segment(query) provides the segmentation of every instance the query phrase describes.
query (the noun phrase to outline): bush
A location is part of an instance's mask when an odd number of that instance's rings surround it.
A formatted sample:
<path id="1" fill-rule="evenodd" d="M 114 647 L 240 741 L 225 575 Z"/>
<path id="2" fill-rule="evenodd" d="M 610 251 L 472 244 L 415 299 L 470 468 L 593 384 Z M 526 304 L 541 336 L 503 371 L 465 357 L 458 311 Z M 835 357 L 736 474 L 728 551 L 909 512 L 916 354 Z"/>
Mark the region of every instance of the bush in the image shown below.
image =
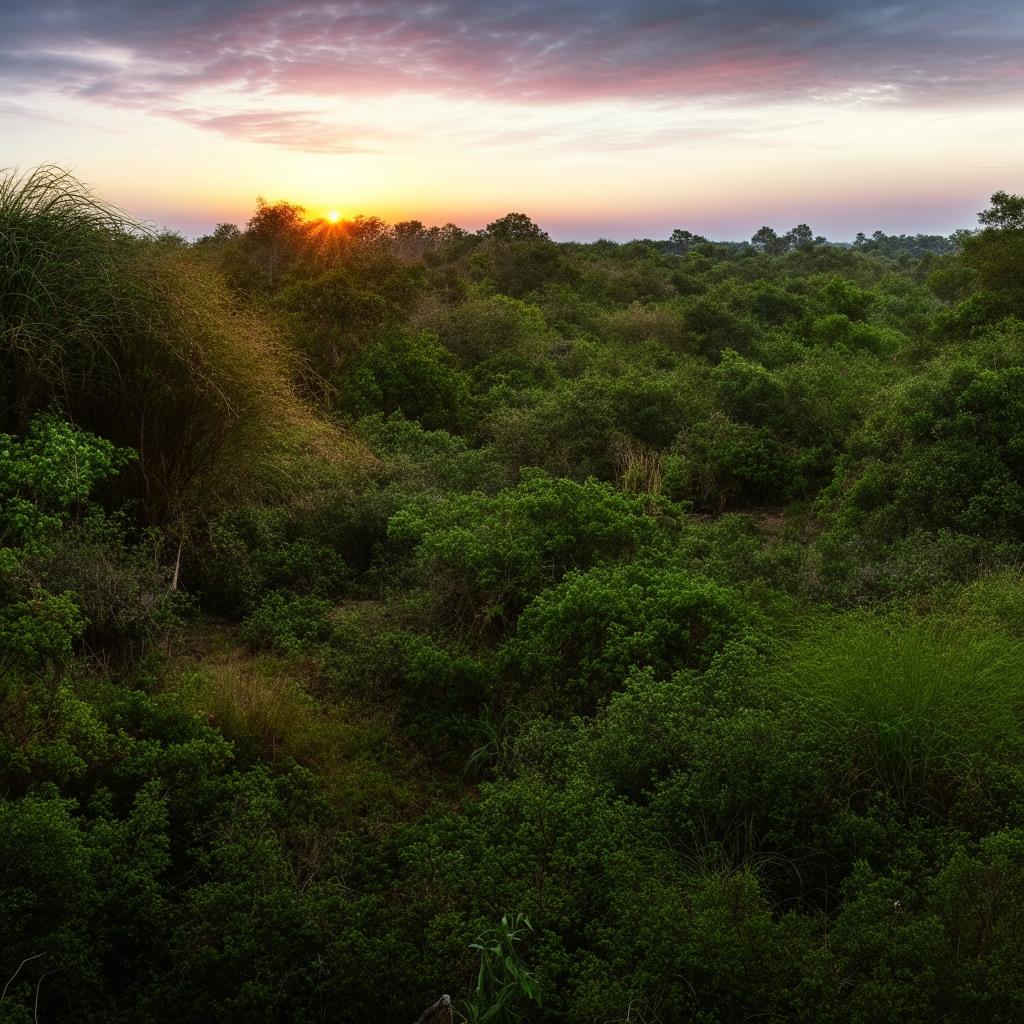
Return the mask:
<path id="1" fill-rule="evenodd" d="M 440 340 L 463 366 L 472 366 L 488 358 L 507 352 L 527 354 L 535 358 L 541 353 L 551 340 L 543 315 L 537 306 L 502 295 L 481 295 L 472 298 L 448 311 L 438 314 L 431 324 L 436 330 Z"/>
<path id="2" fill-rule="evenodd" d="M 24 439 L 0 434 L 0 543 L 0 563 L 5 577 L 0 582 L 0 619 L 4 621 L 3 659 L 10 669 L 17 663 L 43 668 L 69 660 L 73 644 L 83 640 L 86 650 L 99 658 L 142 653 L 150 643 L 175 624 L 186 603 L 171 587 L 171 570 L 161 564 L 159 536 L 148 534 L 138 543 L 129 543 L 124 521 L 101 513 L 91 501 L 92 492 L 131 462 L 134 454 L 80 430 L 51 414 L 34 418 Z"/>
<path id="3" fill-rule="evenodd" d="M 244 623 L 242 632 L 246 641 L 254 648 L 268 647 L 292 655 L 315 654 L 319 645 L 330 637 L 329 613 L 331 606 L 329 602 L 314 596 L 296 596 L 275 591 L 264 598 Z"/>
<path id="4" fill-rule="evenodd" d="M 917 528 L 949 529 L 990 539 L 1020 540 L 1024 533 L 1024 473 L 1019 454 L 1024 438 L 1024 369 L 983 370 L 961 363 L 938 371 L 901 395 L 897 413 L 878 417 L 865 431 L 857 455 L 841 464 L 833 491 L 843 521 L 893 538 Z"/>
<path id="5" fill-rule="evenodd" d="M 451 365 L 451 356 L 430 333 L 422 332 L 414 337 L 399 336 L 372 346 L 351 362 L 341 383 L 344 405 L 357 415 L 399 412 L 430 430 L 446 429 L 458 432 L 467 426 L 471 416 L 468 378 Z"/>
<path id="6" fill-rule="evenodd" d="M 454 497 L 421 509 L 409 508 L 396 514 L 388 525 L 389 542 L 409 551 L 412 578 L 431 592 L 440 623 L 457 630 L 468 629 L 480 633 L 507 628 L 531 598 L 572 568 L 584 568 L 606 559 L 631 557 L 640 551 L 664 543 L 670 521 L 666 509 L 647 497 L 631 497 L 594 481 L 580 484 L 531 474 L 519 485 L 491 497 L 478 493 Z"/>
<path id="7" fill-rule="evenodd" d="M 0 538 L 6 545 L 33 547 L 48 540 L 72 515 L 78 514 L 99 483 L 115 475 L 135 457 L 133 451 L 115 448 L 110 442 L 81 431 L 56 416 L 40 414 L 31 421 L 23 439 L 0 433 Z"/>
<path id="8" fill-rule="evenodd" d="M 113 659 L 136 660 L 158 643 L 171 638 L 194 608 L 191 599 L 183 590 L 174 588 L 174 553 L 155 531 L 148 531 L 132 543 L 125 522 L 93 511 L 78 523 L 65 528 L 50 543 L 45 554 L 33 554 L 24 561 L 25 571 L 40 586 L 53 593 L 70 593 L 85 624 L 82 649 L 92 656 L 109 664 Z"/>
<path id="9" fill-rule="evenodd" d="M 798 459 L 792 458 L 784 445 L 769 429 L 736 422 L 719 414 L 715 414 L 679 436 L 672 449 L 673 460 L 668 464 L 665 483 L 666 493 L 674 499 L 691 501 L 699 510 L 719 512 L 739 506 L 767 503 L 780 496 L 790 498 L 804 490 L 806 486 Z"/>
<path id="10" fill-rule="evenodd" d="M 751 627 L 754 616 L 733 593 L 709 581 L 677 569 L 638 565 L 600 567 L 567 575 L 560 584 L 539 594 L 524 611 L 506 653 L 523 686 L 545 706 L 560 709 L 591 710 L 623 684 L 631 672 L 639 668 L 650 668 L 654 678 L 667 678 L 680 669 L 703 669 L 728 642 Z"/>
<path id="11" fill-rule="evenodd" d="M 207 537 L 191 551 L 187 574 L 208 608 L 238 616 L 250 614 L 271 590 L 333 597 L 341 592 L 353 574 L 345 557 L 353 546 L 347 533 L 344 513 L 347 509 L 346 494 L 332 489 L 289 505 L 245 507 L 220 516 L 209 525 Z"/>

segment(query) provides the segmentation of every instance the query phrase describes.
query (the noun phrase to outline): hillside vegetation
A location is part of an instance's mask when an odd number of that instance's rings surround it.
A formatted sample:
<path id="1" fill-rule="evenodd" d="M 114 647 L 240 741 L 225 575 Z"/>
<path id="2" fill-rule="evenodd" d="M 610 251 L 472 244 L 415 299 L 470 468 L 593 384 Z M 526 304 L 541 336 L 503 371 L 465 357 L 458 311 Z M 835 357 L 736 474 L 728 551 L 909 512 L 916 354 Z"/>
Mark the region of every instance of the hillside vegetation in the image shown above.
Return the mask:
<path id="1" fill-rule="evenodd" d="M 477 233 L 360 218 L 334 226 L 262 199 L 245 229 L 226 224 L 195 243 L 140 227 L 55 168 L 0 180 L 0 1023 L 412 1021 L 446 991 L 466 1021 L 908 1024 L 1021 1021 L 1024 1005 L 1024 198 L 997 192 L 976 228 L 947 237 L 870 235 L 833 245 L 802 225 L 783 235 L 764 227 L 749 244 L 714 243 L 679 229 L 666 241 L 555 243 L 524 214 L 510 214 Z"/>

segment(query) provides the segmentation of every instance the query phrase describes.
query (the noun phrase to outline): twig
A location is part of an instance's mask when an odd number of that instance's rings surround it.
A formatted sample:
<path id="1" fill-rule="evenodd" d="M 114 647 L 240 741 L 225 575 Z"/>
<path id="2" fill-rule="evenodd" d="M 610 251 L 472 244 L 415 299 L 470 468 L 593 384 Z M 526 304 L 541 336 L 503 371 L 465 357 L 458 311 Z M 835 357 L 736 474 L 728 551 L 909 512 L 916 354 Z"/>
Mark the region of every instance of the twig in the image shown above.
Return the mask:
<path id="1" fill-rule="evenodd" d="M 8 980 L 0 994 L 0 1001 L 2 1001 L 6 996 L 7 989 L 16 978 L 24 965 L 32 960 L 39 958 L 48 954 L 44 953 L 36 954 L 24 959 L 19 965 L 15 972 Z"/>
<path id="2" fill-rule="evenodd" d="M 183 534 L 179 541 L 171 586 L 171 591 L 176 591 L 178 587 L 180 568 L 184 538 Z"/>
<path id="3" fill-rule="evenodd" d="M 33 1016 L 34 1024 L 38 1024 L 38 1004 L 42 979 L 49 975 L 57 972 L 61 968 L 55 968 L 55 969 L 45 972 L 38 978 L 36 989 Z"/>

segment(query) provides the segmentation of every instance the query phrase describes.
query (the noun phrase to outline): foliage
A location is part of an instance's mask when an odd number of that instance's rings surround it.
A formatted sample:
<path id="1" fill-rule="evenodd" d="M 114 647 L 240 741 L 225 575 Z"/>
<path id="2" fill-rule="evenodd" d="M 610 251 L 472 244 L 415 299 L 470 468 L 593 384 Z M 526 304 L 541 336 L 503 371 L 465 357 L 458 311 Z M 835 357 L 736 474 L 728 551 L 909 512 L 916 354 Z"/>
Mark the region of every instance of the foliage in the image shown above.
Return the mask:
<path id="1" fill-rule="evenodd" d="M 848 460 L 838 476 L 835 491 L 841 499 L 841 511 L 848 522 L 867 526 L 893 537 L 915 528 L 946 529 L 997 539 L 1019 538 L 1024 528 L 1020 455 L 1024 426 L 1024 372 L 1018 367 L 984 370 L 964 361 L 945 366 L 941 365 L 897 392 L 890 407 L 868 422 L 855 452 L 861 458 Z"/>
<path id="2" fill-rule="evenodd" d="M 976 231 L 939 236 L 859 235 L 851 245 L 764 227 L 750 243 L 716 243 L 679 229 L 668 239 L 558 244 L 524 214 L 509 214 L 479 232 L 362 217 L 329 225 L 288 202 L 260 203 L 245 228 L 223 225 L 199 242 L 149 234 L 54 168 L 0 179 L 0 962 L 0 1019 L 129 1022 L 412 1020 L 442 992 L 458 994 L 467 1020 L 728 1022 L 1018 1021 L 1024 1012 L 1024 674 L 1024 461 L 1021 197 L 996 192 Z"/>
<path id="3" fill-rule="evenodd" d="M 470 389 L 468 377 L 452 366 L 450 354 L 428 333 L 422 332 L 414 338 L 399 337 L 374 345 L 351 365 L 341 386 L 344 393 L 344 404 L 357 415 L 401 413 L 410 419 L 418 421 L 427 429 L 450 429 L 458 432 L 470 417 Z"/>
<path id="4" fill-rule="evenodd" d="M 680 570 L 635 564 L 626 566 L 600 567 L 567 575 L 560 584 L 542 592 L 522 613 L 514 639 L 506 650 L 516 673 L 545 706 L 589 710 L 621 685 L 633 669 L 648 668 L 658 679 L 684 668 L 703 669 L 725 644 L 749 627 L 749 614 L 740 599 L 720 586 Z"/>
<path id="5" fill-rule="evenodd" d="M 509 624 L 536 593 L 571 569 L 586 567 L 605 559 L 627 557 L 641 548 L 655 546 L 666 536 L 668 517 L 664 508 L 644 497 L 631 497 L 594 481 L 579 484 L 536 474 L 493 497 L 478 493 L 455 497 L 423 509 L 409 508 L 398 513 L 389 524 L 389 541 L 409 549 L 411 572 L 429 586 L 451 627 L 484 630 Z"/>
<path id="6" fill-rule="evenodd" d="M 967 638 L 955 634 L 955 622 L 942 629 L 931 623 L 909 625 L 856 615 L 812 633 L 790 657 L 786 686 L 805 706 L 800 713 L 811 730 L 824 729 L 830 734 L 817 740 L 834 756 L 833 770 L 847 772 L 846 789 L 885 794 L 914 814 L 936 805 L 949 813 L 965 796 L 968 802 L 953 812 L 959 815 L 982 813 L 977 776 L 999 760 L 1014 765 L 1020 755 L 1021 723 L 1019 711 L 1024 681 L 1017 668 L 1020 658 L 1013 643 L 1003 634 L 975 625 Z"/>
<path id="7" fill-rule="evenodd" d="M 81 506 L 97 484 L 114 475 L 132 458 L 133 452 L 115 449 L 110 442 L 77 431 L 69 424 L 53 416 L 39 416 L 32 421 L 24 439 L 0 434 L 0 521 L 3 531 L 0 539 L 18 546 L 31 545 L 59 528 L 64 517 Z"/>
<path id="8" fill-rule="evenodd" d="M 170 590 L 168 573 L 154 556 L 152 535 L 133 545 L 121 520 L 106 515 L 89 500 L 94 490 L 130 463 L 135 454 L 80 430 L 50 414 L 34 418 L 24 438 L 0 434 L 0 599 L 0 658 L 8 672 L 17 666 L 37 672 L 69 660 L 75 644 L 84 637 L 87 648 L 112 654 L 131 645 L 147 645 L 174 623 L 184 603 Z"/>
<path id="9" fill-rule="evenodd" d="M 540 1002 L 540 990 L 536 980 L 523 964 L 518 948 L 526 933 L 532 929 L 528 918 L 522 915 L 503 916 L 499 925 L 484 931 L 469 947 L 480 954 L 480 967 L 474 991 L 465 1005 L 464 1017 L 468 1024 L 483 1024 L 487 1021 L 514 1022 L 524 1019 L 516 1006 L 517 1001 Z"/>

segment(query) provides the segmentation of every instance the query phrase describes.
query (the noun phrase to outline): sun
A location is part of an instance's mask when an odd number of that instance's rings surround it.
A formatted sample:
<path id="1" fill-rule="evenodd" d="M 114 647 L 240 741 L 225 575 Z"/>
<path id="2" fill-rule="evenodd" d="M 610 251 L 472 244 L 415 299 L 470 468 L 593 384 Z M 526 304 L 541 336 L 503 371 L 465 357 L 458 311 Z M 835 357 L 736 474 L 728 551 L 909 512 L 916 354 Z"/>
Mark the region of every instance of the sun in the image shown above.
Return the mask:
<path id="1" fill-rule="evenodd" d="M 340 215 L 339 211 L 335 210 L 330 210 L 326 215 L 326 220 L 332 224 L 337 224 L 340 219 Z"/>

